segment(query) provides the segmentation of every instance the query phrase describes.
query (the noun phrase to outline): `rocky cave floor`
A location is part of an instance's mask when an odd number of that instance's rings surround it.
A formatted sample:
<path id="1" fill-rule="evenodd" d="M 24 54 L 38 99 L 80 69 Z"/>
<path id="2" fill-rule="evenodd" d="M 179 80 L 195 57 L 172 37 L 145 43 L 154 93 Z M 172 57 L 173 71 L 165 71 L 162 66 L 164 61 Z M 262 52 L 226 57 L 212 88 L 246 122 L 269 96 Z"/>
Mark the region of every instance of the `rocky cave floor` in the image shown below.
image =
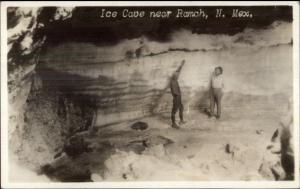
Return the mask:
<path id="1" fill-rule="evenodd" d="M 71 140 L 72 145 L 57 153 L 52 162 L 41 167 L 41 174 L 45 174 L 54 181 L 81 181 L 150 181 L 176 181 L 180 180 L 189 181 L 228 180 L 276 180 L 283 179 L 284 172 L 280 164 L 280 154 L 274 152 L 281 149 L 278 140 L 271 142 L 272 137 L 279 123 L 277 113 L 271 111 L 259 113 L 246 108 L 237 110 L 225 110 L 221 119 L 210 118 L 200 111 L 185 112 L 186 123 L 179 130 L 171 128 L 168 113 L 144 118 L 103 127 L 95 127 L 87 131 L 79 133 Z"/>

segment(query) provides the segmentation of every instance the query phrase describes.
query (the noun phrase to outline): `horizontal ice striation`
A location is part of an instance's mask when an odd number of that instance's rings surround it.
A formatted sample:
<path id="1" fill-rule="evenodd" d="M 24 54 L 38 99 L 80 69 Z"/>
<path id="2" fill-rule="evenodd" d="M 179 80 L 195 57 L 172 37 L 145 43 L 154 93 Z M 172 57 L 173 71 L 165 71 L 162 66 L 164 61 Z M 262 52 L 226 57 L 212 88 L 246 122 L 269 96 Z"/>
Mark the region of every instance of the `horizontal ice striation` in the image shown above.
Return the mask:
<path id="1" fill-rule="evenodd" d="M 215 66 L 220 66 L 224 67 L 225 93 L 223 107 L 231 109 L 248 106 L 252 106 L 258 109 L 265 110 L 268 104 L 277 109 L 286 104 L 292 93 L 292 44 L 286 44 L 256 48 L 247 47 L 206 51 L 196 51 L 172 50 L 156 54 L 147 54 L 137 57 L 107 62 L 103 61 L 99 52 L 104 48 L 88 44 L 80 44 L 72 43 L 47 49 L 46 53 L 41 56 L 40 63 L 43 67 L 39 72 L 47 71 L 50 75 L 45 79 L 53 86 L 64 84 L 63 88 L 68 88 L 68 92 L 80 95 L 85 95 L 85 98 L 90 98 L 97 107 L 98 111 L 97 125 L 100 126 L 151 115 L 155 113 L 169 113 L 171 109 L 172 99 L 169 88 L 170 77 L 179 66 L 182 60 L 187 60 L 182 69 L 179 81 L 182 91 L 185 111 L 208 107 L 208 88 L 210 75 Z M 58 72 L 65 76 L 60 80 L 57 76 Z"/>

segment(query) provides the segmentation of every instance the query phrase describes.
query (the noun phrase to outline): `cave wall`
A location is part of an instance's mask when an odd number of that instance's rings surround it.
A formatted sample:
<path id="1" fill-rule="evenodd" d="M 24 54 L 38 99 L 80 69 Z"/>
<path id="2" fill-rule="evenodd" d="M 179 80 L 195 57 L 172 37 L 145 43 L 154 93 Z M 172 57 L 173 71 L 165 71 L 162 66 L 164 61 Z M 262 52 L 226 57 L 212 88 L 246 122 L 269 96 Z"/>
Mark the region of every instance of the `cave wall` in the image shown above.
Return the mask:
<path id="1" fill-rule="evenodd" d="M 277 21 L 262 29 L 256 29 L 246 28 L 242 31 L 233 35 L 212 34 L 197 34 L 185 29 L 181 29 L 171 33 L 168 41 L 161 42 L 149 39 L 145 36 L 120 40 L 116 43 L 110 44 L 100 44 L 84 42 L 65 42 L 54 45 L 44 43 L 47 37 L 42 34 L 54 27 L 53 23 L 68 23 L 74 12 L 74 8 L 59 7 L 44 10 L 37 8 L 11 8 L 9 24 L 9 37 L 8 41 L 9 51 L 9 77 L 10 97 L 17 98 L 13 93 L 20 94 L 20 100 L 13 100 L 12 103 L 20 101 L 20 107 L 24 102 L 30 87 L 30 75 L 37 65 L 42 65 L 38 72 L 48 72 L 44 82 L 54 86 L 65 82 L 67 86 L 59 86 L 73 94 L 85 95 L 83 98 L 89 98 L 98 111 L 97 125 L 104 125 L 159 113 L 169 113 L 171 106 L 171 98 L 168 87 L 169 78 L 175 70 L 179 67 L 182 60 L 186 60 L 179 81 L 183 91 L 183 99 L 185 106 L 185 111 L 202 108 L 208 105 L 207 91 L 210 74 L 215 66 L 223 66 L 225 81 L 225 95 L 224 106 L 231 108 L 254 104 L 264 108 L 264 103 L 272 104 L 274 94 L 277 102 L 277 109 L 291 97 L 292 91 L 292 30 L 291 23 L 281 21 Z M 57 72 L 66 76 L 59 81 L 52 81 Z M 241 95 L 255 97 L 242 100 Z M 27 87 L 14 87 L 17 86 L 24 86 L 27 80 Z M 23 116 L 23 112 L 18 112 L 19 116 Z M 13 123 L 12 130 L 17 126 Z M 17 117 L 13 113 L 10 117 Z"/>
<path id="2" fill-rule="evenodd" d="M 182 68 L 179 82 L 182 89 L 184 103 L 186 112 L 208 106 L 208 89 L 209 79 L 214 67 L 221 65 L 224 69 L 225 91 L 226 92 L 223 103 L 225 108 L 239 108 L 252 105 L 255 109 L 261 110 L 271 107 L 277 109 L 286 105 L 292 94 L 292 44 L 283 44 L 257 47 L 231 48 L 204 50 L 169 49 L 164 51 L 154 53 L 148 46 L 142 56 L 130 58 L 125 57 L 128 49 L 133 52 L 140 47 L 133 46 L 138 40 L 125 41 L 119 45 L 107 48 L 87 43 L 69 43 L 49 48 L 41 55 L 40 64 L 46 66 L 39 71 L 48 73 L 46 80 L 52 80 L 56 77 L 46 70 L 49 69 L 65 74 L 74 75 L 76 81 L 68 84 L 72 93 L 85 95 L 89 98 L 94 98 L 98 113 L 97 125 L 99 126 L 150 115 L 154 113 L 170 113 L 172 101 L 169 86 L 170 76 L 181 66 L 182 59 L 186 61 Z M 52 81 L 52 85 L 59 85 L 60 81 Z M 66 77 L 63 82 L 71 79 Z"/>
<path id="3" fill-rule="evenodd" d="M 72 14 L 72 8 L 66 8 L 54 7 L 53 11 L 47 19 L 43 21 L 41 19 L 43 12 L 43 8 L 22 7 L 9 7 L 7 11 L 7 56 L 8 80 L 7 84 L 8 90 L 8 114 L 9 118 L 8 125 L 9 157 L 9 165 L 11 169 L 18 170 L 18 172 L 9 171 L 9 178 L 13 180 L 16 178 L 26 178 L 21 174 L 36 175 L 31 170 L 37 170 L 39 166 L 53 159 L 55 151 L 63 146 L 66 135 L 62 132 L 68 129 L 71 123 L 67 123 L 65 119 L 58 118 L 57 113 L 58 104 L 57 101 L 57 94 L 45 92 L 42 85 L 37 90 L 33 84 L 37 74 L 35 70 L 39 58 L 41 47 L 45 44 L 46 36 L 40 31 L 44 29 L 46 22 L 68 19 Z M 25 165 L 28 170 L 25 174 L 22 166 Z M 76 127 L 81 123 L 77 121 Z M 77 119 L 81 121 L 78 115 Z"/>
<path id="4" fill-rule="evenodd" d="M 86 98 L 92 98 L 91 102 L 97 107 L 98 114 L 97 125 L 104 125 L 159 113 L 169 113 L 171 106 L 171 95 L 169 94 L 168 83 L 171 75 L 180 65 L 184 58 L 186 62 L 182 69 L 179 81 L 183 91 L 183 99 L 185 106 L 185 111 L 207 107 L 207 93 L 210 74 L 215 66 L 220 66 L 224 67 L 225 87 L 226 93 L 224 103 L 225 107 L 238 107 L 246 104 L 238 95 L 248 95 L 257 97 L 247 101 L 248 104 L 259 104 L 263 108 L 263 103 L 271 103 L 270 96 L 276 95 L 277 107 L 285 103 L 292 93 L 292 40 L 291 23 L 279 21 L 273 23 L 267 27 L 256 30 L 247 28 L 243 31 L 230 36 L 219 34 L 214 35 L 206 34 L 197 34 L 185 29 L 178 30 L 170 34 L 170 40 L 162 42 L 152 40 L 144 36 L 129 39 L 125 39 L 113 44 L 100 44 L 80 42 L 67 42 L 54 45 L 48 44 L 44 45 L 46 37 L 42 31 L 50 30 L 51 23 L 68 23 L 75 9 L 58 7 L 44 11 L 38 8 L 13 8 L 9 9 L 10 18 L 8 28 L 9 37 L 8 41 L 9 51 L 9 80 L 11 103 L 19 103 L 11 107 L 21 107 L 24 103 L 30 87 L 30 75 L 35 68 L 36 64 L 41 65 L 40 73 L 49 68 L 55 72 L 46 71 L 48 75 L 44 78 L 45 82 L 55 86 L 65 82 L 67 86 L 60 86 L 70 93 L 82 95 Z M 52 81 L 58 71 L 66 76 L 61 81 Z M 22 117 L 23 113 L 19 111 L 20 115 L 11 114 L 11 118 Z M 11 130 L 13 131 L 17 124 L 12 124 Z"/>
<path id="5" fill-rule="evenodd" d="M 26 100 L 30 92 L 32 84 L 32 78 L 36 75 L 34 71 L 38 62 L 41 48 L 46 40 L 46 36 L 39 32 L 44 29 L 46 23 L 60 20 L 64 20 L 71 17 L 73 8 L 55 7 L 52 9 L 52 13 L 44 19 L 46 10 L 45 12 L 43 8 L 35 7 L 9 7 L 7 10 L 7 50 L 8 56 L 7 58 L 8 76 L 9 110 L 10 122 L 9 133 L 13 133 L 17 129 L 21 132 L 22 130 L 24 113 L 24 109 L 26 105 Z"/>

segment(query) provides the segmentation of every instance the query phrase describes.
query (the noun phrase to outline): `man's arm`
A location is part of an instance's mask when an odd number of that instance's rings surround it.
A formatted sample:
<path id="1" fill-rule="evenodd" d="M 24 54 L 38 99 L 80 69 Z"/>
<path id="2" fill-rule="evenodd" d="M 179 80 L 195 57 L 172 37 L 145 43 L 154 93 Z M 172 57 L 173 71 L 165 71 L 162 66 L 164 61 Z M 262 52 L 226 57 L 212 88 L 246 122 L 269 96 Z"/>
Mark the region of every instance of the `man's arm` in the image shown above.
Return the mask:
<path id="1" fill-rule="evenodd" d="M 211 92 L 213 88 L 213 74 L 211 74 L 209 80 L 209 91 Z"/>
<path id="2" fill-rule="evenodd" d="M 224 89 L 224 85 L 223 78 L 222 79 L 222 84 L 221 82 L 222 86 L 221 84 L 222 89 Z"/>
<path id="3" fill-rule="evenodd" d="M 223 97 L 224 94 L 224 87 L 223 76 L 221 79 L 221 91 Z"/>

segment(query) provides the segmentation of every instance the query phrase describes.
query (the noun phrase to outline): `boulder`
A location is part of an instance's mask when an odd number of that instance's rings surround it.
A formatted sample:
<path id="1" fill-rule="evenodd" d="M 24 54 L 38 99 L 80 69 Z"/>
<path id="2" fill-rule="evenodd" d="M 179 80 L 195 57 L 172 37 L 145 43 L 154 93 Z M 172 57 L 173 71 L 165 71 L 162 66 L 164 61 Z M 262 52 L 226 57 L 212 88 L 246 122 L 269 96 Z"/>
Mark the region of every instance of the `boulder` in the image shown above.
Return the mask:
<path id="1" fill-rule="evenodd" d="M 148 128 L 148 124 L 146 122 L 142 122 L 141 121 L 137 122 L 131 125 L 131 128 L 135 130 L 141 130 L 139 131 L 146 130 Z"/>

